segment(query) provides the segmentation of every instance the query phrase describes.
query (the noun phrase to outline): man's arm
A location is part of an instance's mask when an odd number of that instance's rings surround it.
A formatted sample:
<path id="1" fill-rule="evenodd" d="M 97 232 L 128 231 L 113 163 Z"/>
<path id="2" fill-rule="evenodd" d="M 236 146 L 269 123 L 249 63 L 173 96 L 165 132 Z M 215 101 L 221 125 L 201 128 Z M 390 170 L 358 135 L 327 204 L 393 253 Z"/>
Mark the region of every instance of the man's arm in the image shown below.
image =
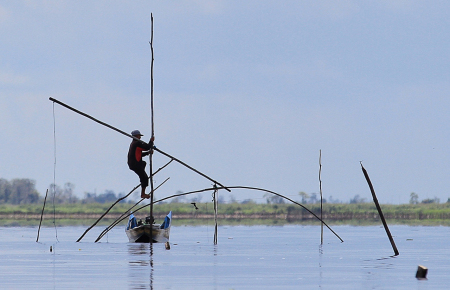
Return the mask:
<path id="1" fill-rule="evenodd" d="M 149 141 L 148 146 L 143 146 L 141 147 L 145 149 L 149 151 L 144 151 L 142 152 L 142 156 L 146 156 L 152 153 L 153 150 L 152 149 L 154 144 L 153 142 L 155 138 L 154 137 L 153 135 Z"/>

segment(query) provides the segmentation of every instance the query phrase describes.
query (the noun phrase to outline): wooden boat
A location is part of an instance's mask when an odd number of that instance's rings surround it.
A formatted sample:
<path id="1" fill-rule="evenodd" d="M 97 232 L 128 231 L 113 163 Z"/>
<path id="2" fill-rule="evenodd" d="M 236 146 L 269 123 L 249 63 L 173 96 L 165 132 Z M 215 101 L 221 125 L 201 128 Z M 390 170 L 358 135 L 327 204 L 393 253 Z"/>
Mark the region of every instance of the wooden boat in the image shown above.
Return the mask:
<path id="1" fill-rule="evenodd" d="M 128 237 L 129 242 L 136 243 L 150 243 L 151 241 L 154 243 L 164 243 L 169 241 L 170 228 L 171 226 L 172 213 L 171 210 L 166 217 L 161 225 L 157 224 L 153 224 L 152 220 L 148 216 L 143 224 L 142 220 L 138 222 L 133 214 L 130 215 L 128 223 L 125 231 Z"/>

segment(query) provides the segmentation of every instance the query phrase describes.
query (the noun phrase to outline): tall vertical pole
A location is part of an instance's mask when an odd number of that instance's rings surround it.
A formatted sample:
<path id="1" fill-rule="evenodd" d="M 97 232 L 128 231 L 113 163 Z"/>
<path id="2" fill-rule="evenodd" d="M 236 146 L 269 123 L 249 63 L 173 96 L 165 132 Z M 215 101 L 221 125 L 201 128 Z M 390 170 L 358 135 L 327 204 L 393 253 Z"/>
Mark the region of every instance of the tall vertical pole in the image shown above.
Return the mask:
<path id="1" fill-rule="evenodd" d="M 320 194 L 321 202 L 320 200 L 321 206 L 321 212 L 320 210 L 321 217 L 320 215 L 321 223 L 321 246 L 323 243 L 323 215 L 322 217 L 323 209 L 323 200 L 322 189 L 321 174 L 321 170 L 322 166 L 321 161 L 321 149 L 319 152 L 319 180 Z"/>
<path id="2" fill-rule="evenodd" d="M 153 138 L 155 133 L 154 132 L 154 123 L 153 102 L 153 64 L 154 60 L 153 51 L 153 16 L 151 12 L 151 38 L 150 43 L 151 55 L 151 59 L 150 76 L 151 90 L 150 94 L 151 96 L 151 126 L 152 132 L 151 137 Z M 151 148 L 151 152 L 149 156 L 150 178 L 151 193 L 149 194 L 151 195 L 150 202 L 150 217 L 153 223 L 153 196 L 154 198 L 153 190 L 154 192 L 152 173 L 152 157 L 153 151 Z"/>
<path id="3" fill-rule="evenodd" d="M 217 245 L 218 229 L 217 219 L 218 203 L 218 189 L 215 189 L 213 193 L 214 212 L 215 227 L 214 236 L 214 245 Z M 214 188 L 216 188 L 216 185 L 214 185 Z"/>

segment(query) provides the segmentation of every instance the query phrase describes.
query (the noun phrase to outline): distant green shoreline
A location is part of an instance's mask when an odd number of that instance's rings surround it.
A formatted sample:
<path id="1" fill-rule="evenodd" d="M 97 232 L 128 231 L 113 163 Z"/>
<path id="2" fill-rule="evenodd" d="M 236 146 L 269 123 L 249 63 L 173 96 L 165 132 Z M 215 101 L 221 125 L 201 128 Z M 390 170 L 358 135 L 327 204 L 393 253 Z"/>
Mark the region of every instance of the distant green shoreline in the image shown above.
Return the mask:
<path id="1" fill-rule="evenodd" d="M 317 224 L 321 224 L 314 216 L 296 204 L 243 204 L 233 203 L 231 204 L 219 204 L 218 211 L 218 223 L 222 225 L 232 225 L 236 224 L 257 225 Z M 450 203 L 434 204 L 425 204 L 381 205 L 384 216 L 390 224 L 426 225 L 437 225 L 450 226 Z M 53 220 L 57 226 L 79 225 L 81 226 L 90 225 L 108 209 L 111 204 L 102 204 L 94 203 L 84 204 L 77 203 L 73 204 L 67 204 L 47 205 L 44 213 L 43 226 L 53 226 Z M 374 205 L 370 203 L 361 203 L 357 204 L 324 204 L 322 216 L 326 223 L 332 225 L 372 225 L 380 224 L 380 219 Z M 154 215 L 156 220 L 163 218 L 169 211 L 173 212 L 174 225 L 205 225 L 214 223 L 214 213 L 212 203 L 197 203 L 198 210 L 192 204 L 184 203 L 154 204 Z M 0 226 L 30 226 L 39 225 L 43 205 L 32 204 L 22 205 L 1 204 L 0 209 Z M 132 206 L 129 204 L 117 204 L 98 225 L 108 225 Z M 305 204 L 307 208 L 320 217 L 320 204 Z M 139 218 L 143 218 L 150 213 L 148 207 L 134 214 Z"/>

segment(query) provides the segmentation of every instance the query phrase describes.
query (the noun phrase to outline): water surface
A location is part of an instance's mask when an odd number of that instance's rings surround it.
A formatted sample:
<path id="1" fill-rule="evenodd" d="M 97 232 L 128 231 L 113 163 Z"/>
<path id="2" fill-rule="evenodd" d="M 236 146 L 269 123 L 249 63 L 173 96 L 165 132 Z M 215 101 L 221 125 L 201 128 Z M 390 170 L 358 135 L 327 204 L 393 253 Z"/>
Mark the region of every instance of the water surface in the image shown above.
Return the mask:
<path id="1" fill-rule="evenodd" d="M 114 229 L 98 243 L 92 243 L 103 228 L 94 229 L 79 243 L 75 242 L 84 231 L 85 227 L 41 228 L 40 242 L 36 243 L 37 228 L 0 228 L 0 288 L 5 289 L 178 289 L 446 289 L 450 279 L 448 273 L 450 266 L 450 227 L 432 227 L 390 226 L 400 255 L 395 257 L 390 243 L 382 226 L 336 226 L 332 228 L 343 239 L 343 243 L 328 230 L 324 228 L 324 244 L 320 246 L 320 226 L 219 226 L 218 245 L 213 245 L 214 228 L 210 226 L 180 226 L 171 228 L 171 250 L 166 250 L 163 244 L 132 244 L 128 242 L 123 228 Z M 428 266 L 428 280 L 416 280 L 415 275 L 418 265 Z"/>

